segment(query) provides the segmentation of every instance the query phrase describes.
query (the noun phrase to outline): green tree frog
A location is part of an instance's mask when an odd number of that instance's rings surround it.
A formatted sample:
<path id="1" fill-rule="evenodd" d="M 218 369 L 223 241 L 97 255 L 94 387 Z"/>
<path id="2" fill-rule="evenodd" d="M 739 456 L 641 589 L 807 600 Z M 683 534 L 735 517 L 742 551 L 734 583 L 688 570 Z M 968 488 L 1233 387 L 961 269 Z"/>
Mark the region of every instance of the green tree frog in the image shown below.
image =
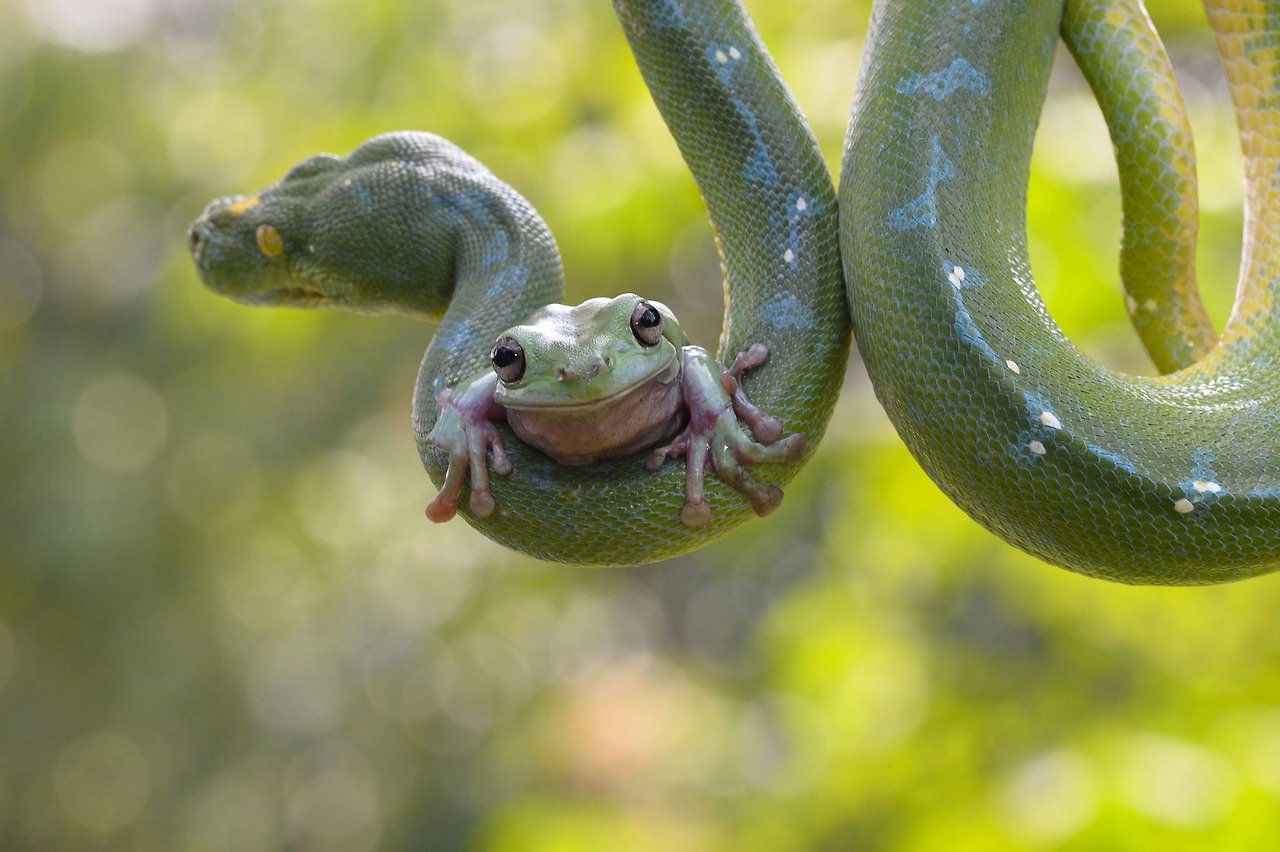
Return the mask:
<path id="1" fill-rule="evenodd" d="M 745 495 L 760 516 L 771 512 L 782 499 L 781 489 L 758 482 L 746 469 L 755 462 L 798 462 L 807 444 L 803 434 L 782 435 L 782 425 L 750 402 L 741 388 L 742 374 L 767 362 L 768 347 L 755 343 L 726 370 L 703 348 L 689 344 L 674 314 L 662 303 L 625 293 L 614 298 L 595 298 L 574 306 L 549 304 L 501 335 L 492 346 L 491 368 L 439 393 L 440 416 L 428 439 L 450 457 L 445 484 L 426 510 L 431 521 L 443 522 L 455 516 L 466 472 L 471 472 L 471 511 L 486 518 L 496 509 L 489 485 L 487 456 L 492 453 L 494 473 L 507 476 L 513 470 L 493 420 L 505 419 L 517 436 L 565 466 L 629 456 L 653 447 L 646 466 L 655 471 L 668 457 L 685 455 L 687 466 L 682 522 L 696 529 L 713 517 L 703 486 L 707 472 L 719 477 Z"/>

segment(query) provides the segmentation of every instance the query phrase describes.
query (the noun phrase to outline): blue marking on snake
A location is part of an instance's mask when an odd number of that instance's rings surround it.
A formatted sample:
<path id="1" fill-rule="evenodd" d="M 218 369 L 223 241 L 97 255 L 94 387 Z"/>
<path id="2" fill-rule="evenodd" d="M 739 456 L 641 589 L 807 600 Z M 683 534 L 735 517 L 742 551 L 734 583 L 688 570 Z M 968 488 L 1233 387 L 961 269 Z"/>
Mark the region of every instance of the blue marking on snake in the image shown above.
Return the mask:
<path id="1" fill-rule="evenodd" d="M 952 280 L 952 276 L 957 268 L 963 270 L 964 278 L 959 284 L 959 289 L 974 289 L 979 288 L 989 283 L 989 278 L 980 270 L 975 267 L 967 266 L 963 263 L 947 260 L 943 265 L 943 271 L 949 284 L 956 286 Z"/>
<path id="2" fill-rule="evenodd" d="M 1023 394 L 1027 410 L 1027 417 L 1032 431 L 1042 443 L 1053 438 L 1059 430 L 1044 423 L 1041 418 L 1043 414 L 1049 414 L 1057 418 L 1051 403 L 1047 397 L 1035 390 L 1025 390 Z"/>
<path id="3" fill-rule="evenodd" d="M 1122 455 L 1093 444 L 1086 444 L 1086 450 L 1100 460 L 1126 473 L 1136 476 L 1140 474 L 1135 464 L 1130 460 Z"/>
<path id="4" fill-rule="evenodd" d="M 505 230 L 499 229 L 491 232 L 482 252 L 482 260 L 487 265 L 500 264 L 505 262 L 509 255 L 509 239 Z"/>
<path id="5" fill-rule="evenodd" d="M 778 185 L 780 179 L 776 164 L 769 151 L 759 127 L 759 121 L 752 106 L 744 99 L 732 93 L 732 100 L 746 126 L 752 147 L 746 158 L 743 168 L 744 179 L 770 186 Z M 745 60 L 745 55 L 734 45 L 711 42 L 705 49 L 705 55 L 725 89 L 732 92 L 734 72 L 738 65 Z M 719 60 L 723 54 L 725 61 Z"/>
<path id="6" fill-rule="evenodd" d="M 766 146 L 763 135 L 760 131 L 758 121 L 753 111 L 744 101 L 734 97 L 734 104 L 738 107 L 752 140 L 752 150 L 746 160 L 743 170 L 743 175 L 745 179 L 761 183 L 767 186 L 777 185 L 780 180 L 776 165 Z"/>
<path id="7" fill-rule="evenodd" d="M 463 319 L 447 332 L 443 339 L 437 337 L 438 345 L 445 347 L 446 351 L 466 352 L 477 349 L 476 335 L 470 319 Z"/>
<path id="8" fill-rule="evenodd" d="M 990 91 L 990 81 L 986 76 L 964 58 L 957 58 L 946 68 L 927 74 L 916 73 L 900 80 L 895 89 L 901 94 L 914 95 L 923 92 L 940 102 L 958 90 L 967 90 L 984 97 L 988 96 Z"/>
<path id="9" fill-rule="evenodd" d="M 504 268 L 497 274 L 485 294 L 486 301 L 509 296 L 514 293 L 519 293 L 524 288 L 528 281 L 530 273 L 529 268 L 521 264 L 516 264 Z"/>
<path id="10" fill-rule="evenodd" d="M 650 20 L 656 27 L 664 29 L 683 28 L 686 23 L 686 17 L 682 6 L 675 0 L 661 0 L 649 7 L 651 14 Z"/>
<path id="11" fill-rule="evenodd" d="M 433 214 L 441 221 L 449 226 L 457 226 L 467 222 L 483 224 L 489 222 L 491 218 L 488 201 L 489 196 L 481 189 L 467 189 L 454 194 L 442 194 L 434 196 L 431 200 Z"/>
<path id="12" fill-rule="evenodd" d="M 349 187 L 356 200 L 357 209 L 361 217 L 366 218 L 374 218 L 374 208 L 372 196 L 363 181 L 353 181 Z"/>
<path id="13" fill-rule="evenodd" d="M 740 50 L 734 45 L 726 43 L 710 43 L 706 50 L 706 56 L 722 83 L 729 84 L 737 67 L 744 57 Z"/>
<path id="14" fill-rule="evenodd" d="M 937 223 L 937 188 L 943 182 L 957 177 L 955 166 L 942 148 L 939 138 L 935 136 L 932 139 L 932 151 L 928 186 L 922 194 L 905 205 L 890 212 L 887 222 L 891 228 L 898 231 L 909 231 L 920 227 L 933 228 Z"/>
<path id="15" fill-rule="evenodd" d="M 763 307 L 763 316 L 766 322 L 776 328 L 784 328 L 806 330 L 814 328 L 818 322 L 814 309 L 792 296 L 780 294 Z"/>
<path id="16" fill-rule="evenodd" d="M 957 292 L 956 297 L 956 316 L 953 326 L 956 335 L 960 341 L 976 349 L 989 361 L 993 363 L 999 363 L 1000 359 L 988 343 L 975 323 L 963 301 Z"/>
<path id="17" fill-rule="evenodd" d="M 1216 454 L 1210 450 L 1200 449 L 1193 452 L 1193 463 L 1191 475 L 1188 479 L 1179 484 L 1185 497 L 1193 503 L 1207 508 L 1215 504 L 1226 491 L 1219 483 L 1213 465 L 1216 460 Z M 1218 486 L 1218 491 L 1209 490 L 1201 491 L 1196 488 L 1196 482 L 1211 483 Z"/>

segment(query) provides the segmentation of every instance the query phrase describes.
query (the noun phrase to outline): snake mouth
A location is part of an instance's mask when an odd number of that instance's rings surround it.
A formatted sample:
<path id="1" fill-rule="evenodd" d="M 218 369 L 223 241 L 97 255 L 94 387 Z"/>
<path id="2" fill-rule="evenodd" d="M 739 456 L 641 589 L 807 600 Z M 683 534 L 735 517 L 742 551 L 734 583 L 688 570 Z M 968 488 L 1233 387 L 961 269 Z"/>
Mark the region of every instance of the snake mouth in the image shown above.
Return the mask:
<path id="1" fill-rule="evenodd" d="M 321 307 L 337 303 L 339 300 L 329 294 L 317 290 L 304 287 L 280 287 L 254 294 L 246 295 L 237 300 L 249 305 L 264 306 Z"/>

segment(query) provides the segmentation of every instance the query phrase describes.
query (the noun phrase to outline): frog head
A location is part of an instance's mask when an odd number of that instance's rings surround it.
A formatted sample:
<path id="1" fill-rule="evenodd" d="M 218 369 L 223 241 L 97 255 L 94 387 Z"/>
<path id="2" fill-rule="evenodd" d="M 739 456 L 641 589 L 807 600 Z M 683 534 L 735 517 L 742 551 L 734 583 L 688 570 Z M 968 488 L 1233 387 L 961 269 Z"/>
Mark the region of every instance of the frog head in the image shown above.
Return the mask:
<path id="1" fill-rule="evenodd" d="M 521 438 L 566 465 L 629 455 L 672 434 L 684 425 L 686 416 L 681 387 L 682 351 L 687 341 L 677 319 L 665 305 L 630 293 L 611 298 L 595 298 L 574 306 L 552 304 L 539 309 L 526 322 L 507 330 L 498 339 L 492 351 L 492 365 L 499 381 L 493 399 L 506 410 L 508 422 Z"/>

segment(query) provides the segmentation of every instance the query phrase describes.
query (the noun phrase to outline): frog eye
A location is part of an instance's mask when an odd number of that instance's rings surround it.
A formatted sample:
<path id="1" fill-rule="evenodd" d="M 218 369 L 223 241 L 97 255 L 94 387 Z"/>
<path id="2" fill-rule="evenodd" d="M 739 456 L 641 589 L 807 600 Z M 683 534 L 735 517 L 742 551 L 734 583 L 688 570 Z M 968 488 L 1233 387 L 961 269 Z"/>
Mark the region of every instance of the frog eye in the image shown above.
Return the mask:
<path id="1" fill-rule="evenodd" d="M 636 338 L 643 346 L 650 347 L 657 345 L 662 338 L 662 318 L 660 313 L 649 303 L 642 301 L 635 306 L 630 322 L 631 329 Z"/>
<path id="2" fill-rule="evenodd" d="M 510 337 L 502 337 L 496 343 L 491 354 L 491 361 L 498 378 L 504 383 L 510 383 L 520 381 L 525 371 L 525 353 L 520 344 Z"/>
<path id="3" fill-rule="evenodd" d="M 257 245 L 262 254 L 272 258 L 279 257 L 284 251 L 284 243 L 278 230 L 270 224 L 261 224 L 256 228 L 255 236 Z"/>

